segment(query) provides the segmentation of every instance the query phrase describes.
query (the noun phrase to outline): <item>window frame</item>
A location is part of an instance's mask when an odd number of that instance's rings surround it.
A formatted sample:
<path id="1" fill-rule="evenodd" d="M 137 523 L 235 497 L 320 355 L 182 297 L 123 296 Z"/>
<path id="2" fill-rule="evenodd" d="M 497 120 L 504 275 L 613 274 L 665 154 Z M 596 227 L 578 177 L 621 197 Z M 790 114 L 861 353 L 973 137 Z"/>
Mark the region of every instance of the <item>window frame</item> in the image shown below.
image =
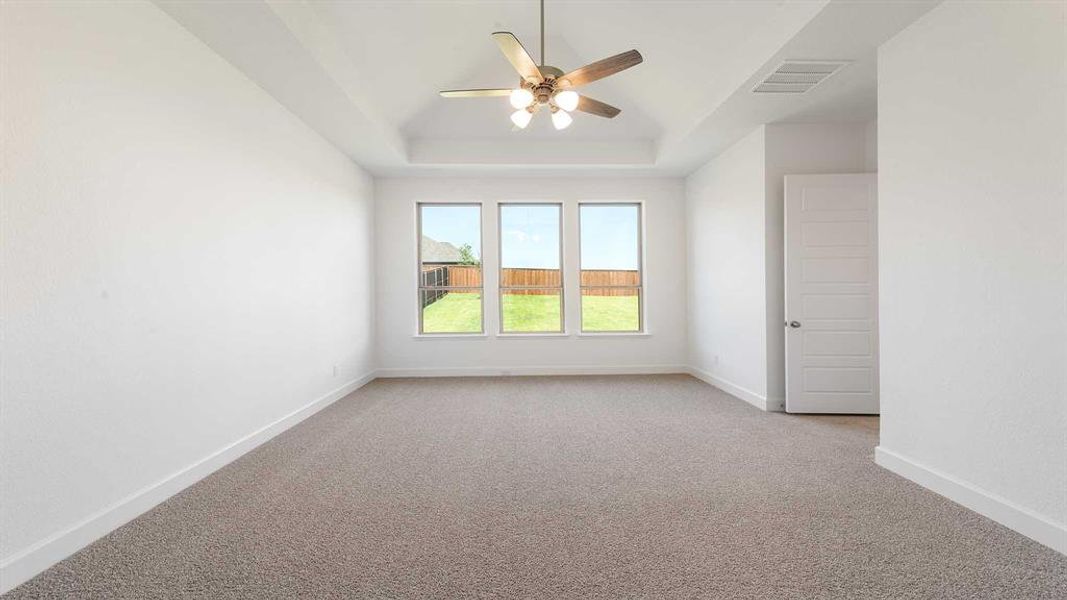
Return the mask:
<path id="1" fill-rule="evenodd" d="M 578 306 L 579 336 L 623 336 L 627 335 L 638 336 L 647 335 L 646 327 L 645 308 L 646 283 L 645 276 L 645 217 L 644 202 L 639 200 L 627 201 L 585 201 L 577 202 L 578 291 Z M 587 286 L 582 283 L 583 266 L 582 261 L 582 210 L 584 206 L 597 207 L 635 207 L 637 211 L 637 264 L 638 286 Z M 586 330 L 582 309 L 583 291 L 587 289 L 613 289 L 611 288 L 636 289 L 638 300 L 638 328 L 634 330 Z"/>
<path id="2" fill-rule="evenodd" d="M 486 336 L 485 317 L 485 276 L 484 207 L 482 202 L 419 201 L 415 202 L 415 245 L 416 253 L 415 278 L 416 324 L 416 337 L 482 337 Z M 481 287 L 459 286 L 424 286 L 422 252 L 423 220 L 423 206 L 440 207 L 474 207 L 478 208 L 479 250 Z M 477 332 L 424 332 L 424 307 L 422 303 L 424 290 L 445 290 L 450 291 L 475 290 L 479 291 L 480 309 L 480 326 Z"/>
<path id="3" fill-rule="evenodd" d="M 564 223 L 564 203 L 560 201 L 499 201 L 497 205 L 497 276 L 498 336 L 518 337 L 523 336 L 538 337 L 567 335 L 565 290 Z M 505 290 L 528 289 L 556 289 L 556 286 L 504 286 L 503 240 L 504 234 L 502 224 L 503 211 L 507 207 L 520 207 L 522 206 L 551 206 L 556 208 L 558 213 L 558 224 L 559 266 L 560 280 L 558 288 L 559 292 L 559 302 L 560 328 L 556 330 L 534 331 L 505 331 L 504 326 L 504 300 Z"/>

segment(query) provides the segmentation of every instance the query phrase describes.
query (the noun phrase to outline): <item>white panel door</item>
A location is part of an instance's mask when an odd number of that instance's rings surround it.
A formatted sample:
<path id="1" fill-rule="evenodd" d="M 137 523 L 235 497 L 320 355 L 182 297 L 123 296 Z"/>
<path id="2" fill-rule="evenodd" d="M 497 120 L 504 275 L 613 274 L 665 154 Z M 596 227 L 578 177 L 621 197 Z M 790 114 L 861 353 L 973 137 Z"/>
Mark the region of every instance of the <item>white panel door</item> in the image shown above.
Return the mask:
<path id="1" fill-rule="evenodd" d="M 800 413 L 878 413 L 877 268 L 876 174 L 842 174 L 838 175 L 785 175 L 785 267 L 786 411 Z"/>

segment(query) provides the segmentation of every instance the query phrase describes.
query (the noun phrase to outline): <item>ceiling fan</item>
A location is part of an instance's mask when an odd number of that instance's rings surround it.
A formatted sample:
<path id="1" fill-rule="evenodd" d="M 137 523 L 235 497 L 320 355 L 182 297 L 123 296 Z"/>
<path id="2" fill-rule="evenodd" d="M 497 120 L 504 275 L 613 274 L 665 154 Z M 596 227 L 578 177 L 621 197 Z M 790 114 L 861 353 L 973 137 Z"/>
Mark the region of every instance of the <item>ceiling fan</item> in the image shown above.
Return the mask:
<path id="1" fill-rule="evenodd" d="M 621 112 L 618 108 L 577 93 L 573 89 L 617 73 L 641 63 L 643 59 L 638 50 L 631 50 L 590 64 L 565 73 L 559 68 L 545 64 L 544 21 L 544 0 L 541 0 L 541 65 L 537 64 L 514 35 L 509 32 L 496 32 L 491 35 L 506 57 L 520 74 L 519 88 L 449 90 L 441 91 L 439 95 L 449 98 L 463 98 L 508 96 L 511 104 L 516 110 L 511 116 L 511 121 L 519 128 L 525 128 L 530 122 L 534 113 L 542 107 L 549 109 L 554 127 L 560 131 L 570 125 L 573 119 L 569 113 L 576 110 L 607 118 L 613 118 Z"/>

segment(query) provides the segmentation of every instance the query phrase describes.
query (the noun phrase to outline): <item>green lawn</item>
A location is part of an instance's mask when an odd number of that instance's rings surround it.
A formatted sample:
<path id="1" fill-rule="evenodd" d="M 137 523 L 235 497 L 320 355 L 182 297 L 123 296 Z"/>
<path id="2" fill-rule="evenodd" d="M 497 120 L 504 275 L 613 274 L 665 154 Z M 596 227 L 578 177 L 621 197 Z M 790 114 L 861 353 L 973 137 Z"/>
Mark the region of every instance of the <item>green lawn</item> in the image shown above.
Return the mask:
<path id="1" fill-rule="evenodd" d="M 639 305 L 638 296 L 582 296 L 582 327 L 584 331 L 637 331 L 639 327 Z"/>
<path id="2" fill-rule="evenodd" d="M 423 331 L 427 333 L 476 333 L 481 331 L 481 310 L 480 293 L 450 293 L 423 309 Z M 560 330 L 559 317 L 559 297 L 551 295 L 505 295 L 502 306 L 505 330 L 519 332 L 556 331 Z M 637 331 L 639 326 L 639 305 L 637 296 L 584 296 L 582 300 L 583 330 L 588 331 Z"/>
<path id="3" fill-rule="evenodd" d="M 560 301 L 559 295 L 524 295 L 504 294 L 502 301 L 503 332 L 561 332 Z"/>
<path id="4" fill-rule="evenodd" d="M 458 293 L 452 292 L 423 308 L 423 333 L 477 333 L 482 331 L 480 294 L 474 293 Z"/>

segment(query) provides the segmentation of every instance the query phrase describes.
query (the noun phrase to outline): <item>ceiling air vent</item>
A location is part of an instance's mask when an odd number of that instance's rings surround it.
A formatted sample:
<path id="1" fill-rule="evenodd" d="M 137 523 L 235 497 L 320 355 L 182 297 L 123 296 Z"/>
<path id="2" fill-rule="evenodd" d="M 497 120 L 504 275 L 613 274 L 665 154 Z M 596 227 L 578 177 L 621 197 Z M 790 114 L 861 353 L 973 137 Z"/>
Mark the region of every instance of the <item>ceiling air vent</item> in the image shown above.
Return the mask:
<path id="1" fill-rule="evenodd" d="M 752 93 L 787 94 L 804 94 L 827 79 L 846 65 L 849 61 L 828 61 L 790 60 L 783 63 L 765 77 L 752 89 Z"/>

